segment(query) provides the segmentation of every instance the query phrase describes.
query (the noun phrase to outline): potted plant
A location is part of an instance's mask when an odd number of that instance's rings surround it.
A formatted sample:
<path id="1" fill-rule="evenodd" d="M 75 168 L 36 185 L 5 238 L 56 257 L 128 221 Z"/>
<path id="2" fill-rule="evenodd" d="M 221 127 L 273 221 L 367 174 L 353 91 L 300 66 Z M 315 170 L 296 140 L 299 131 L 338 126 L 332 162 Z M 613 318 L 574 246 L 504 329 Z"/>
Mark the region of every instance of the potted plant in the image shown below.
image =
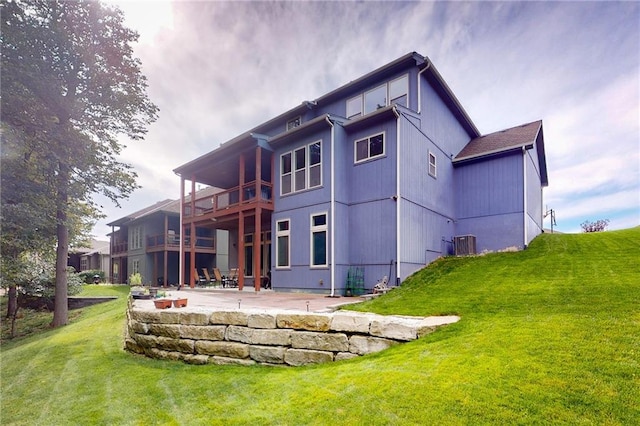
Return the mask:
<path id="1" fill-rule="evenodd" d="M 174 299 L 173 302 L 174 307 L 179 308 L 188 306 L 187 305 L 187 298 L 177 298 L 179 299 Z"/>
<path id="2" fill-rule="evenodd" d="M 172 301 L 169 299 L 156 299 L 155 301 L 154 299 L 154 304 L 157 309 L 163 309 L 170 308 L 172 304 Z"/>

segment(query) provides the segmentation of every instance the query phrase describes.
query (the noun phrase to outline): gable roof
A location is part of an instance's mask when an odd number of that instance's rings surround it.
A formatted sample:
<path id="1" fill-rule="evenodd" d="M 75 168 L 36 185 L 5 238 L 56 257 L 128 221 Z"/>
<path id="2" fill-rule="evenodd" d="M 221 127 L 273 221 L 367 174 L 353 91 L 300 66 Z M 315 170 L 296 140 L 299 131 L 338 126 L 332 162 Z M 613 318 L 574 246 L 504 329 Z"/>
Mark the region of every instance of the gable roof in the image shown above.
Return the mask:
<path id="1" fill-rule="evenodd" d="M 468 143 L 453 160 L 453 164 L 458 164 L 518 150 L 536 148 L 540 167 L 541 179 L 544 186 L 548 185 L 548 181 L 544 148 L 544 141 L 542 127 L 542 120 L 536 121 L 475 138 Z"/>
<path id="2" fill-rule="evenodd" d="M 162 212 L 178 214 L 180 213 L 180 200 L 165 199 L 167 200 L 164 200 L 130 214 L 107 224 L 109 226 L 121 226 L 133 221 L 158 212 Z M 200 198 L 215 194 L 215 193 L 223 191 L 221 189 L 214 187 L 207 187 L 200 190 L 196 191 L 197 197 Z M 191 197 L 190 195 L 185 195 L 185 201 L 190 201 Z"/>
<path id="3" fill-rule="evenodd" d="M 480 136 L 479 131 L 429 58 L 416 52 L 410 52 L 390 62 L 311 101 L 305 101 L 291 109 L 266 121 L 226 142 L 222 143 L 215 149 L 174 169 L 174 173 L 181 176 L 186 176 L 197 171 L 201 172 L 203 168 L 210 170 L 217 169 L 216 174 L 223 174 L 229 171 L 228 156 L 252 149 L 259 144 L 268 150 L 272 140 L 279 141 L 284 135 L 261 136 L 267 129 L 277 123 L 305 113 L 310 109 L 322 108 L 342 98 L 346 98 L 355 92 L 362 90 L 379 81 L 411 67 L 417 67 L 448 107 L 470 137 Z M 233 186 L 232 184 L 221 180 L 215 182 L 212 180 L 209 184 L 223 186 Z M 322 122 L 327 114 L 319 114 L 317 118 Z"/>

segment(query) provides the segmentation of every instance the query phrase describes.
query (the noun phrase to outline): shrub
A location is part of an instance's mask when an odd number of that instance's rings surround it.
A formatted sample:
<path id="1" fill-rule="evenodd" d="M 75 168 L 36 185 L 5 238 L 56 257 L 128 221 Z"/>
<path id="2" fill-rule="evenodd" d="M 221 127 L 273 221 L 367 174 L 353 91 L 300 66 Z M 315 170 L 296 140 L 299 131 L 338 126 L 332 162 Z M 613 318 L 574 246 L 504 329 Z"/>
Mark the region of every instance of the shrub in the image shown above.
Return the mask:
<path id="1" fill-rule="evenodd" d="M 580 224 L 583 232 L 587 233 L 594 232 L 600 232 L 605 231 L 609 223 L 609 219 L 601 219 L 594 222 L 588 221 L 588 220 Z"/>
<path id="2" fill-rule="evenodd" d="M 132 286 L 141 286 L 142 284 L 142 277 L 140 273 L 133 273 L 135 274 L 131 274 L 129 278 L 129 284 Z"/>

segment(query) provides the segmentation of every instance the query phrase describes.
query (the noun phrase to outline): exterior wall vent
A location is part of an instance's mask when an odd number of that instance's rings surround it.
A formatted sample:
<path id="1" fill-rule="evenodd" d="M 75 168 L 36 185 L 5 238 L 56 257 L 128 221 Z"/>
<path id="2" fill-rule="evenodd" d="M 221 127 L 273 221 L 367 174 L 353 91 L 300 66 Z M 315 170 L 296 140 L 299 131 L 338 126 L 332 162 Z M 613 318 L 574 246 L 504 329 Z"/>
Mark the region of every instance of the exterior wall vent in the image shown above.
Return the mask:
<path id="1" fill-rule="evenodd" d="M 463 235 L 459 236 L 454 236 L 454 242 L 455 254 L 456 256 L 476 254 L 476 236 L 472 235 Z"/>

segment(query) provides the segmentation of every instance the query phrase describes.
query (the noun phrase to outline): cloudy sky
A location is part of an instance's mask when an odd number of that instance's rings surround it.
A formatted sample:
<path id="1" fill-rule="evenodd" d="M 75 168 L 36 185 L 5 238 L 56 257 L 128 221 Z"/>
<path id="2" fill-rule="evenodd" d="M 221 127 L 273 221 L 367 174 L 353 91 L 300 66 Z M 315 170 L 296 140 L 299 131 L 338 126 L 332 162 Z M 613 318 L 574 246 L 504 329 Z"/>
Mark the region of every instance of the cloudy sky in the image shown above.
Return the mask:
<path id="1" fill-rule="evenodd" d="M 159 120 L 151 126 L 145 141 L 128 142 L 122 159 L 135 167 L 141 187 L 120 208 L 104 203 L 107 218 L 96 225 L 93 233 L 102 240 L 110 230 L 106 223 L 166 198 L 179 198 L 179 179 L 171 170 L 218 147 L 222 143 L 305 101 L 314 99 L 413 50 L 431 59 L 483 135 L 542 118 L 549 175 L 549 187 L 544 190 L 544 204 L 555 211 L 558 231 L 579 232 L 582 221 L 609 218 L 611 230 L 640 226 L 640 2 L 317 2 L 107 1 L 124 11 L 127 26 L 138 31 L 141 39 L 133 48 L 149 81 L 149 96 L 160 108 Z"/>

